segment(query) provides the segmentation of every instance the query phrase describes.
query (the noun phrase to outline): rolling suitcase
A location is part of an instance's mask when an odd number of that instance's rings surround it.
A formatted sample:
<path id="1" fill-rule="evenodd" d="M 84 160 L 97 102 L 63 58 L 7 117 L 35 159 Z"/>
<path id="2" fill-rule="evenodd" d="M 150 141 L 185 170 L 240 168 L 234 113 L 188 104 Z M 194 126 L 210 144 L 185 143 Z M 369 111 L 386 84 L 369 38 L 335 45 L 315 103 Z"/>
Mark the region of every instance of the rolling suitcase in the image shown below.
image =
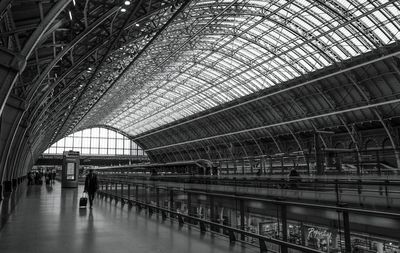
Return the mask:
<path id="1" fill-rule="evenodd" d="M 85 193 L 83 193 L 79 201 L 79 208 L 86 208 L 87 206 L 87 201 L 88 201 L 87 197 Z"/>

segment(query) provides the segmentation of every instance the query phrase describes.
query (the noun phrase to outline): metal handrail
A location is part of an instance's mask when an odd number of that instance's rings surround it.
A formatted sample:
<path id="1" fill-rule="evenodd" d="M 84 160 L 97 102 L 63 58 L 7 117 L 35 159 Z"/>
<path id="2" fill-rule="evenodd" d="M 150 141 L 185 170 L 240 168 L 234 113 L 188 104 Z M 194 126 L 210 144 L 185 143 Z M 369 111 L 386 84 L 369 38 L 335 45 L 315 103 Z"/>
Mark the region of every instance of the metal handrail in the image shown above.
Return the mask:
<path id="1" fill-rule="evenodd" d="M 286 247 L 291 249 L 300 250 L 301 252 L 312 253 L 324 253 L 321 251 L 317 250 L 303 246 L 265 236 L 253 233 L 247 231 L 217 223 L 196 217 L 180 213 L 161 207 L 146 203 L 140 201 L 127 198 L 113 194 L 111 189 L 111 192 L 100 191 L 101 193 L 113 196 L 126 201 L 131 202 L 151 208 L 174 215 L 178 217 L 185 218 L 192 220 L 198 221 L 200 223 L 207 224 L 211 226 L 214 226 L 234 232 L 242 234 L 259 240 L 276 244 L 282 247 Z M 115 183 L 122 183 L 120 182 L 112 182 Z M 184 222 L 181 219 L 180 222 Z"/>

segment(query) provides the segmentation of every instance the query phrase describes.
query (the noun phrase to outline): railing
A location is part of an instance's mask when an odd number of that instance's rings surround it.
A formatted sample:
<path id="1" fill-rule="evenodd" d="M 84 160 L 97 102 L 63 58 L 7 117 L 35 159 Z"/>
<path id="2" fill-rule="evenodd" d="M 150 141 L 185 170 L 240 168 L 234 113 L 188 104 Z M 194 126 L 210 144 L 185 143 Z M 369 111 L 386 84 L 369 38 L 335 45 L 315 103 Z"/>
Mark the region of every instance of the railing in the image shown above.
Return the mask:
<path id="1" fill-rule="evenodd" d="M 202 232 L 211 231 L 217 231 L 221 232 L 229 237 L 231 241 L 241 240 L 246 242 L 250 238 L 255 241 L 261 252 L 272 251 L 287 253 L 288 249 L 292 252 L 320 252 L 320 251 L 301 245 L 294 244 L 289 242 L 287 210 L 293 207 L 302 207 L 310 210 L 327 211 L 334 211 L 338 216 L 338 225 L 329 228 L 336 231 L 335 234 L 344 234 L 344 240 L 340 240 L 340 248 L 342 248 L 342 252 L 351 252 L 352 246 L 350 232 L 350 225 L 349 216 L 356 217 L 358 215 L 372 217 L 385 217 L 394 221 L 399 221 L 400 217 L 399 213 L 377 211 L 341 206 L 336 206 L 319 204 L 303 203 L 290 201 L 243 196 L 236 194 L 224 194 L 212 192 L 188 190 L 183 188 L 160 185 L 155 181 L 149 181 L 141 183 L 127 179 L 121 180 L 100 178 L 100 194 L 103 196 L 107 195 L 131 204 L 136 204 L 139 209 L 145 208 L 150 215 L 154 213 L 161 214 L 164 220 L 168 217 L 178 221 L 182 227 L 186 222 L 192 226 L 198 226 Z M 275 206 L 279 212 L 279 218 L 281 222 L 281 230 L 276 238 L 269 237 L 246 231 L 244 222 L 246 210 L 245 203 L 256 203 L 254 202 Z M 236 224 L 236 227 L 229 224 L 219 223 L 216 218 L 215 207 L 219 210 L 216 203 L 217 199 L 233 201 L 239 203 L 239 208 L 234 210 L 234 217 L 240 216 L 240 224 Z M 192 199 L 194 195 L 203 202 L 207 202 L 210 214 L 203 213 L 201 216 L 193 210 L 195 204 Z M 187 207 L 187 214 L 175 210 L 177 201 L 184 202 Z M 160 203 L 167 203 L 167 208 Z M 393 229 L 397 230 L 398 226 Z"/>
<path id="2" fill-rule="evenodd" d="M 194 226 L 198 227 L 201 233 L 212 232 L 214 233 L 219 231 L 220 235 L 228 236 L 230 242 L 241 241 L 238 236 L 239 234 L 242 239 L 246 236 L 258 240 L 258 245 L 261 253 L 271 252 L 280 252 L 284 253 L 289 251 L 292 252 L 321 253 L 321 251 L 284 241 L 264 236 L 215 222 L 193 216 L 180 213 L 167 208 L 160 207 L 158 203 L 156 205 L 150 204 L 139 200 L 138 195 L 131 196 L 130 192 L 131 185 L 122 181 L 116 182 L 118 181 L 100 180 L 101 190 L 97 192 L 102 196 L 109 196 L 122 201 L 131 205 L 135 204 L 140 212 L 142 208 L 146 208 L 150 218 L 155 212 L 158 216 L 160 213 L 164 222 L 168 217 L 173 221 L 177 221 L 182 228 L 185 223 L 192 227 Z M 279 247 L 279 250 L 271 250 L 271 243 Z M 115 190 L 108 189 L 108 186 L 114 184 Z M 125 185 L 127 189 L 127 193 L 124 192 Z M 221 228 L 223 232 L 220 233 Z M 120 185 L 118 189 L 118 184 Z"/>
<path id="3" fill-rule="evenodd" d="M 277 197 L 287 199 L 298 199 L 302 201 L 312 201 L 327 202 L 339 204 L 345 203 L 362 207 L 377 208 L 385 208 L 400 207 L 400 178 L 393 178 L 391 179 L 383 177 L 376 178 L 348 177 L 315 177 L 289 178 L 258 176 L 236 177 L 238 176 L 176 176 L 172 175 L 166 176 L 135 175 L 123 174 L 100 174 L 101 177 L 119 180 L 134 180 L 141 183 L 146 183 L 146 181 L 152 181 L 157 183 L 166 187 L 177 186 L 187 189 L 210 191 L 222 191 L 265 196 L 266 197 Z"/>

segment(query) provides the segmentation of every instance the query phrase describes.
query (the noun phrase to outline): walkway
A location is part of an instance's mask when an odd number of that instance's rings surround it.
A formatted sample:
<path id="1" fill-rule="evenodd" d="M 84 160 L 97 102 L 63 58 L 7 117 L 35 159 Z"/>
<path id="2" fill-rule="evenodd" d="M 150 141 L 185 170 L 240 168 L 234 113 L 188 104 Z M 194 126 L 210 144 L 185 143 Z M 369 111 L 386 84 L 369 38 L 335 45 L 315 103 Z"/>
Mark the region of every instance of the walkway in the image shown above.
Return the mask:
<path id="1" fill-rule="evenodd" d="M 5 253 L 24 252 L 35 253 L 57 252 L 108 253 L 130 252 L 145 253 L 190 253 L 205 253 L 210 252 L 214 253 L 233 252 L 251 253 L 260 252 L 254 248 L 242 247 L 238 243 L 234 246 L 230 246 L 227 238 L 210 234 L 202 235 L 198 230 L 185 227 L 180 229 L 177 223 L 172 223 L 168 220 L 164 223 L 154 215 L 150 218 L 136 212 L 135 208 L 129 209 L 126 204 L 122 209 L 120 205 L 106 200 L 97 199 L 93 210 L 82 211 L 78 207 L 79 195 L 83 190 L 71 189 L 61 189 L 58 181 L 53 187 L 39 186 L 30 186 L 18 204 L 0 233 L 0 252 Z"/>

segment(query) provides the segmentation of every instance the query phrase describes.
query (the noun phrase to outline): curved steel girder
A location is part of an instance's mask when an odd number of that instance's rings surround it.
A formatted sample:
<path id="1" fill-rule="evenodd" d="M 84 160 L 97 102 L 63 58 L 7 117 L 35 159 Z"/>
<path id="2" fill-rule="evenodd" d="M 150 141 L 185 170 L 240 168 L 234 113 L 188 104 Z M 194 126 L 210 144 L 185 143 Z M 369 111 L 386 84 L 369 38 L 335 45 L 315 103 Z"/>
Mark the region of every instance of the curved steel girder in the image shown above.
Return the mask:
<path id="1" fill-rule="evenodd" d="M 197 64 L 192 66 L 186 70 L 190 69 L 197 65 L 202 65 L 211 69 L 216 70 L 216 72 L 224 73 L 228 78 L 223 81 L 231 80 L 230 74 L 214 67 L 213 62 L 210 63 L 210 65 L 204 64 L 205 59 L 212 55 L 216 52 L 224 55 L 223 49 L 227 45 L 234 42 L 238 37 L 247 40 L 252 43 L 257 45 L 262 48 L 263 48 L 268 52 L 275 56 L 277 54 L 273 52 L 268 48 L 266 48 L 255 40 L 250 40 L 248 37 L 244 36 L 246 33 L 252 26 L 251 26 L 246 29 L 242 31 L 238 34 L 234 34 L 235 36 L 226 42 L 220 45 L 218 48 L 214 49 L 200 59 L 198 60 Z M 204 92 L 204 91 L 218 86 L 212 84 L 210 87 L 204 90 L 195 92 L 190 96 L 183 99 L 184 100 L 197 96 L 200 92 Z M 230 57 L 242 63 L 246 64 L 242 58 L 234 57 L 236 55 L 225 53 Z M 327 58 L 330 58 L 324 51 L 317 47 L 316 48 L 322 55 L 326 55 Z M 292 32 L 297 34 L 300 37 L 306 40 L 303 36 L 296 31 L 293 30 Z M 163 108 L 162 111 L 167 110 L 174 105 L 172 105 Z M 208 84 L 213 82 L 204 79 L 200 79 Z M 283 58 L 280 59 L 290 65 L 290 62 Z M 156 114 L 153 114 L 146 117 L 147 118 L 154 116 Z M 281 75 L 285 76 L 285 74 L 279 71 Z M 261 65 L 260 68 L 267 70 Z M 257 26 L 257 22 L 253 25 L 253 26 Z M 294 68 L 301 74 L 302 72 Z M 253 90 L 249 86 L 248 89 Z M 318 62 L 318 59 L 313 59 Z M 180 73 L 179 76 L 184 73 Z M 161 113 L 158 110 L 157 113 Z M 244 84 L 245 87 L 248 86 Z M 150 94 L 146 95 L 149 96 Z"/>
<path id="2" fill-rule="evenodd" d="M 18 127 L 21 121 L 22 110 L 11 108 L 11 112 L 9 112 L 9 115 L 13 114 L 13 120 L 8 129 L 2 129 L 2 132 L 6 132 L 7 133 L 5 141 L 3 143 L 3 149 L 1 153 L 0 160 L 0 182 L 3 182 L 4 178 L 9 172 L 8 173 L 9 168 L 6 167 L 7 163 L 8 163 L 9 157 L 12 151 L 11 149 L 13 145 L 14 140 L 18 131 Z M 6 108 L 5 111 L 7 110 Z"/>
<path id="3" fill-rule="evenodd" d="M 330 56 L 326 55 L 326 53 L 321 49 L 317 46 L 316 45 L 316 49 L 322 54 L 327 56 L 328 57 Z M 297 33 L 297 35 L 301 37 L 302 35 Z M 296 32 L 295 30 L 294 32 Z"/>
<path id="4" fill-rule="evenodd" d="M 208 156 L 208 159 L 211 160 L 212 160 L 212 158 L 209 152 L 207 152 L 208 148 L 206 147 L 213 146 L 214 148 L 217 152 L 220 157 L 221 157 L 221 155 L 219 151 L 219 150 L 216 145 L 213 145 L 215 144 L 211 142 L 210 141 L 208 146 L 203 145 L 203 143 L 200 143 L 200 144 L 206 152 Z M 188 128 L 187 130 L 190 131 L 192 130 Z M 196 152 L 197 154 L 197 151 L 195 148 Z"/>
<path id="5" fill-rule="evenodd" d="M 77 97 L 76 101 L 73 103 L 72 108 L 68 113 L 68 114 L 65 120 L 63 120 L 62 126 L 58 129 L 62 130 L 64 126 L 70 117 L 72 113 L 78 104 L 88 88 L 90 83 L 91 83 L 105 62 L 107 58 L 114 49 L 114 46 L 122 35 L 126 26 L 129 24 L 129 20 L 135 15 L 141 6 L 144 0 L 138 0 L 138 2 L 134 8 L 125 20 L 122 26 L 118 31 L 117 35 L 116 36 L 108 47 L 106 52 L 97 65 L 91 76 L 84 86 L 82 91 Z"/>
<path id="6" fill-rule="evenodd" d="M 63 72 L 63 75 L 59 78 L 58 78 L 56 82 L 52 84 L 52 88 L 49 88 L 46 93 L 41 97 L 43 98 L 49 95 L 53 87 L 54 88 L 55 87 L 75 69 L 80 67 L 80 66 L 83 62 L 85 60 L 98 50 L 108 43 L 112 37 L 113 36 L 110 36 L 100 44 L 98 45 L 88 52 L 82 57 L 72 66 L 67 71 Z M 125 30 L 128 29 L 137 23 L 142 21 L 166 8 L 170 5 L 167 5 L 163 7 L 150 12 L 143 16 L 130 22 L 127 26 Z M 39 106 L 38 106 L 33 114 L 31 118 L 37 118 L 33 116 L 35 116 Z M 43 104 L 44 99 L 40 99 L 39 101 L 41 101 L 40 106 Z M 113 35 L 117 34 L 118 31 L 115 31 Z M 64 90 L 68 89 L 69 85 L 67 85 L 67 86 Z M 54 101 L 59 95 L 52 100 Z M 130 42 L 126 42 L 126 43 L 130 43 L 133 41 L 128 41 Z M 82 71 L 81 74 L 85 73 L 86 72 Z M 71 81 L 70 84 L 72 84 Z"/>
<path id="7" fill-rule="evenodd" d="M 219 135 L 202 138 L 179 143 L 175 143 L 170 145 L 155 147 L 156 148 L 147 149 L 146 151 L 169 148 L 170 147 L 188 144 L 192 142 L 204 141 L 204 140 L 220 138 L 226 136 L 231 136 L 252 131 L 279 126 L 283 126 L 299 122 L 312 120 L 314 119 L 327 117 L 356 111 L 365 110 L 382 106 L 398 103 L 400 103 L 400 97 L 395 99 L 389 100 L 381 102 L 373 103 L 349 108 L 320 114 L 309 116 L 303 118 L 299 118 L 292 120 L 261 126 L 242 130 Z"/>
<path id="8" fill-rule="evenodd" d="M 210 120 L 209 119 L 210 123 L 208 125 L 206 120 L 205 123 L 204 129 L 206 130 L 203 135 L 211 134 L 216 133 L 217 135 L 217 131 L 214 127 L 212 123 L 214 121 Z M 222 129 L 228 130 L 231 129 L 232 125 L 234 122 L 222 121 L 224 120 L 217 119 L 215 122 L 221 127 L 222 125 Z M 217 146 L 217 144 L 214 144 L 211 140 L 210 142 L 211 144 L 218 153 L 220 157 L 222 157 Z M 232 117 L 236 118 L 236 116 L 235 114 L 231 114 Z M 224 143 L 227 145 L 226 141 L 222 140 L 222 143 Z M 189 125 L 187 128 L 189 132 L 190 130 Z M 235 138 L 237 141 L 239 144 L 239 139 Z M 240 144 L 242 148 L 244 147 Z M 211 160 L 212 160 L 210 156 L 209 158 Z"/>
<path id="9" fill-rule="evenodd" d="M 96 20 L 88 27 L 78 35 L 60 52 L 57 55 L 46 67 L 35 82 L 32 89 L 28 92 L 27 99 L 30 103 L 40 86 L 43 81 L 58 62 L 79 43 L 88 35 L 95 30 L 98 26 L 111 17 L 115 13 L 119 11 L 119 7 L 114 7 L 105 13 L 100 17 Z M 48 89 L 50 90 L 56 86 L 54 84 Z"/>
<path id="10" fill-rule="evenodd" d="M 173 136 L 177 138 L 178 136 L 182 135 L 182 132 L 174 133 L 174 131 L 170 134 L 167 135 L 169 136 Z M 196 153 L 199 158 L 201 158 L 201 156 L 198 152 L 196 147 L 194 145 L 190 145 L 190 146 Z M 202 144 L 199 144 L 204 148 L 202 149 L 207 150 L 207 147 Z M 209 158 L 210 159 L 211 159 L 210 155 Z M 193 128 L 192 131 L 194 130 Z M 188 132 L 187 130 L 186 132 Z"/>
<path id="11" fill-rule="evenodd" d="M 258 125 L 262 125 L 262 123 L 254 113 L 253 111 L 249 109 L 245 106 L 245 107 L 247 110 L 247 112 L 253 115 L 253 119 L 254 118 L 258 121 Z M 281 151 L 281 149 L 277 142 L 275 137 L 273 137 L 271 133 L 266 129 L 267 132 L 272 139 L 276 146 L 279 151 L 280 153 Z M 260 154 L 264 154 L 263 150 L 262 149 L 254 137 L 253 138 L 257 145 L 260 151 Z"/>
<path id="12" fill-rule="evenodd" d="M 178 134 L 177 134 L 172 133 L 168 135 L 170 139 L 178 138 Z M 192 161 L 193 159 L 193 158 L 190 153 L 190 151 L 186 149 L 184 149 L 185 153 L 189 156 Z M 180 148 L 178 147 L 177 146 L 175 150 L 179 152 L 180 153 L 182 153 Z M 194 149 L 193 145 L 188 145 L 193 149 Z"/>
<path id="13" fill-rule="evenodd" d="M 342 14 L 345 12 L 341 12 L 334 9 L 326 4 L 321 0 L 316 0 L 320 5 L 325 7 L 326 8 L 330 11 L 334 13 L 336 17 L 339 17 L 343 23 L 345 23 L 350 19 L 357 19 L 357 20 L 361 17 L 354 17 L 352 14 L 351 17 L 346 17 Z M 373 45 L 377 48 L 380 46 L 375 43 L 375 40 L 370 38 L 371 35 L 369 34 L 374 34 L 370 31 L 369 30 L 366 34 L 364 31 L 360 30 L 358 26 L 354 25 L 353 21 L 349 24 L 354 27 L 357 31 L 364 35 L 370 42 Z M 385 5 L 381 7 L 383 8 L 384 6 L 388 6 L 386 5 Z"/>
<path id="14" fill-rule="evenodd" d="M 4 1 L 0 1 L 0 21 L 3 17 L 3 16 L 7 10 L 13 0 L 2 0 Z"/>
<path id="15" fill-rule="evenodd" d="M 397 150 L 397 144 L 394 139 L 388 125 L 385 123 L 380 112 L 379 107 L 374 107 L 371 109 L 378 119 L 385 131 L 387 135 L 394 150 Z M 371 100 L 368 96 L 358 84 L 356 80 L 351 76 L 350 75 L 346 75 L 346 76 L 352 83 L 356 89 L 363 98 L 363 99 L 367 101 L 368 104 L 371 104 Z M 397 165 L 397 168 L 400 168 L 400 154 L 398 151 L 394 151 Z"/>
<path id="16" fill-rule="evenodd" d="M 191 133 L 194 131 L 200 130 L 201 129 L 206 130 L 204 129 L 209 128 L 207 124 L 203 125 L 205 126 L 200 125 L 195 128 L 191 128 L 189 125 L 185 130 L 186 131 L 181 131 L 178 133 L 173 133 L 173 132 L 167 135 L 169 136 L 173 135 L 174 136 L 178 136 L 182 135 L 183 132 L 190 133 Z M 221 153 L 220 153 L 218 148 L 213 142 L 209 142 L 207 145 L 211 146 L 215 149 L 218 154 L 219 157 L 222 157 Z M 200 159 L 201 157 L 197 150 L 198 148 L 192 145 L 190 145 L 191 147 L 198 156 Z M 196 143 L 202 147 L 206 151 L 208 146 L 204 146 L 206 145 L 202 143 Z M 209 152 L 206 152 L 208 156 L 208 159 L 212 159 Z M 150 140 L 146 141 L 149 142 Z M 153 141 L 150 142 L 154 143 Z M 213 129 L 212 127 L 211 129 Z"/>
<path id="17" fill-rule="evenodd" d="M 136 61 L 145 51 L 160 35 L 165 29 L 165 28 L 169 26 L 172 21 L 188 6 L 191 1 L 192 0 L 185 0 L 178 10 L 174 13 L 170 19 L 161 27 L 153 37 L 142 49 L 117 77 L 106 90 L 96 101 L 85 113 L 79 120 L 77 124 L 79 124 L 81 121 L 90 111 L 103 97 L 114 85 L 122 76 Z"/>
<path id="18" fill-rule="evenodd" d="M 348 124 L 343 116 L 344 115 L 337 115 L 337 116 L 341 122 L 348 133 L 351 139 L 355 145 L 356 150 L 359 154 L 359 144 L 356 138 L 348 125 Z M 332 99 L 331 95 L 328 94 L 330 93 L 323 93 L 318 87 L 314 86 L 314 88 L 315 88 L 331 110 L 335 110 L 335 106 L 331 103 Z M 328 100 L 328 95 L 331 98 L 329 99 Z"/>
<path id="19" fill-rule="evenodd" d="M 299 104 L 293 97 L 290 93 L 291 92 L 286 93 L 286 94 L 290 99 L 293 104 L 301 111 L 304 116 L 308 115 L 309 113 L 303 110 L 303 109 Z M 327 148 L 328 146 L 325 141 L 323 137 L 320 135 L 318 135 L 322 142 L 324 147 Z M 318 131 L 318 129 L 312 120 L 311 119 L 310 123 L 312 126 L 314 130 L 314 131 Z M 302 148 L 302 150 L 304 154 L 304 150 Z"/>
<path id="20" fill-rule="evenodd" d="M 136 121 L 128 124 L 135 124 L 139 122 L 154 116 L 159 113 L 161 112 L 159 111 L 157 111 L 157 113 L 152 114 L 145 117 L 141 117 L 140 120 L 141 121 Z M 184 73 L 198 79 L 205 81 L 205 79 L 198 76 L 193 76 L 189 73 Z M 186 86 L 188 85 L 181 84 L 181 86 L 185 87 L 190 90 L 195 91 L 191 86 Z M 172 106 L 163 106 L 164 110 L 163 108 L 162 111 L 165 111 L 166 108 L 170 108 Z M 121 113 L 127 112 L 129 109 L 130 108 L 123 110 Z M 165 91 L 174 91 L 171 89 L 165 89 Z M 145 99 L 151 94 L 149 94 L 142 99 Z M 124 128 L 127 126 L 125 125 L 121 127 Z M 148 102 L 153 102 L 154 100 L 154 99 L 150 101 Z M 141 108 L 145 107 L 145 105 L 144 104 Z M 174 92 L 180 95 L 182 95 L 176 92 Z M 159 90 L 163 89 L 164 88 L 160 88 Z M 204 110 L 208 108 L 203 108 Z M 173 102 L 175 101 L 170 101 Z M 205 95 L 204 93 L 203 95 Z M 164 96 L 163 98 L 165 98 Z M 217 101 L 216 103 L 218 103 Z"/>
<path id="21" fill-rule="evenodd" d="M 154 116 L 162 111 L 163 111 L 167 110 L 173 106 L 175 105 L 174 104 L 167 106 L 163 106 L 163 108 L 159 108 L 162 110 L 158 110 L 157 112 L 140 119 L 141 121 L 149 118 Z M 187 75 L 205 82 L 206 83 L 212 83 L 212 81 L 207 80 L 204 78 L 199 77 L 201 76 L 195 76 L 191 74 L 193 73 L 188 73 L 184 72 L 186 73 L 181 73 L 177 76 L 183 75 Z M 214 65 L 210 65 L 198 62 L 197 65 L 199 65 L 207 67 L 207 68 L 215 70 L 219 72 L 223 72 L 227 77 L 230 73 L 221 71 L 220 70 L 215 68 Z M 193 93 L 198 94 L 203 91 L 198 91 L 196 90 L 192 87 L 188 85 L 182 84 L 179 85 L 185 87 L 189 90 L 196 91 Z M 216 86 L 212 85 L 211 84 L 209 88 L 214 88 L 219 89 L 221 88 Z M 246 86 L 245 80 L 240 82 L 243 86 Z M 182 98 L 180 102 L 181 102 L 188 99 L 189 98 L 186 97 Z M 144 97 L 143 99 L 145 99 L 153 93 L 151 93 Z M 219 104 L 219 101 L 213 101 L 217 104 Z M 130 109 L 125 109 L 127 110 L 122 111 L 122 113 L 127 111 Z M 139 122 L 137 121 L 135 122 L 129 124 L 134 124 Z M 202 93 L 201 94 L 205 96 L 207 95 L 203 93 Z M 162 87 L 158 90 L 163 89 Z M 221 92 L 225 92 L 223 91 L 221 90 Z M 251 90 L 253 89 L 248 88 Z M 193 97 L 193 94 L 192 96 L 189 97 Z M 166 90 L 167 91 L 170 89 Z"/>
<path id="22" fill-rule="evenodd" d="M 361 62 L 349 67 L 343 68 L 333 72 L 317 77 L 312 80 L 308 80 L 300 83 L 282 88 L 277 89 L 267 94 L 236 104 L 232 106 L 215 111 L 180 123 L 147 133 L 133 137 L 136 139 L 144 138 L 144 137 L 158 133 L 174 127 L 196 121 L 197 120 L 221 113 L 244 105 L 270 97 L 293 90 L 309 85 L 314 83 L 346 72 L 377 62 L 393 57 L 400 54 L 400 50 L 394 52 L 385 54 L 370 60 L 365 61 Z"/>
<path id="23" fill-rule="evenodd" d="M 40 119 L 42 116 L 53 103 L 61 96 L 66 92 L 68 92 L 70 88 L 70 86 L 76 82 L 76 80 L 80 78 L 80 76 L 86 73 L 86 69 L 82 70 L 80 73 L 76 74 L 74 78 L 69 81 L 67 85 L 63 88 L 63 90 L 59 92 L 56 96 L 52 98 L 52 100 L 47 103 L 45 108 L 37 118 L 36 114 L 40 107 L 41 106 L 45 103 L 45 99 L 44 98 L 48 96 L 51 92 L 52 89 L 56 87 L 59 83 L 72 73 L 78 68 L 82 66 L 81 65 L 84 61 L 98 50 L 109 42 L 109 40 L 105 40 L 104 42 L 98 45 L 89 51 L 76 62 L 75 61 L 75 65 L 71 66 L 68 70 L 64 71 L 62 76 L 61 76 L 52 84 L 51 89 L 49 88 L 46 92 L 41 98 L 42 98 L 40 103 L 35 107 L 34 111 L 31 115 L 30 113 L 30 117 L 29 122 L 33 119 Z"/>
<path id="24" fill-rule="evenodd" d="M 51 102 L 47 104 L 45 109 L 41 111 L 41 113 L 38 118 L 37 116 L 36 118 L 36 114 L 40 107 L 45 101 L 44 97 L 48 96 L 52 89 L 48 89 L 48 91 L 41 97 L 43 98 L 39 104 L 35 106 L 33 112 L 29 115 L 28 122 L 31 122 L 33 127 L 35 126 L 39 127 L 35 123 L 37 122 L 32 122 L 32 120 L 33 119 L 38 120 L 42 118 L 43 114 L 47 111 L 48 107 L 53 103 Z M 68 71 L 64 72 L 62 76 L 54 83 L 53 82 L 52 88 L 56 87 L 56 85 L 57 85 L 76 68 L 80 67 L 80 64 L 96 51 L 97 49 L 103 45 L 104 44 L 100 44 L 100 45 L 87 53 L 87 54 L 80 58 L 76 65 L 72 66 Z M 81 74 L 85 73 L 83 70 L 81 73 L 76 76 L 73 80 L 75 80 L 79 78 Z M 70 85 L 67 85 L 64 89 L 64 91 L 68 89 Z M 57 97 L 53 98 L 53 102 L 57 99 L 58 95 Z M 35 129 L 33 130 L 36 131 Z"/>
<path id="25" fill-rule="evenodd" d="M 242 108 L 248 113 L 250 114 L 252 119 L 256 121 L 260 126 L 261 124 L 261 123 L 258 118 L 257 118 L 253 112 L 246 107 Z M 255 138 L 250 132 L 249 134 L 250 136 L 253 141 L 256 145 L 260 152 L 260 154 L 263 154 L 263 151 L 259 144 Z M 239 122 L 240 120 L 236 115 L 235 113 L 230 113 L 230 114 L 234 119 L 234 120 Z"/>
<path id="26" fill-rule="evenodd" d="M 18 66 L 19 64 L 19 74 L 25 69 L 27 59 L 29 58 L 32 52 L 38 43 L 42 38 L 43 35 L 46 31 L 51 25 L 56 18 L 64 9 L 70 2 L 72 0 L 58 0 L 54 5 L 47 14 L 29 38 L 22 49 L 19 57 L 14 58 L 14 62 L 20 62 L 20 64 L 14 63 L 11 65 Z M 0 116 L 2 115 L 5 105 L 10 93 L 13 88 L 16 81 L 16 77 L 9 83 L 4 83 L 2 89 L 4 91 L 0 97 Z"/>
<path id="27" fill-rule="evenodd" d="M 55 103 L 57 99 L 65 93 L 70 91 L 70 86 L 76 82 L 81 76 L 82 75 L 86 73 L 86 68 L 79 73 L 65 85 L 65 86 L 62 91 L 61 91 L 54 97 L 53 97 L 51 101 L 47 102 L 45 108 L 43 109 L 38 117 L 36 117 L 36 114 L 40 107 L 41 106 L 45 103 L 45 99 L 41 100 L 40 104 L 36 105 L 34 109 L 33 113 L 30 114 L 29 122 L 31 122 L 33 118 L 37 121 L 43 117 L 43 115 L 53 103 Z M 93 54 L 101 47 L 109 42 L 108 39 L 101 44 L 89 51 L 76 62 L 76 64 L 70 67 L 67 71 L 63 72 L 63 75 L 54 83 L 52 87 L 55 87 L 76 69 L 79 68 L 84 61 Z M 50 88 L 43 97 L 47 96 L 50 94 L 51 90 Z M 63 111 L 58 112 L 63 114 Z M 66 97 L 64 97 L 65 101 Z M 36 124 L 31 124 L 34 125 Z"/>
<path id="28" fill-rule="evenodd" d="M 283 116 L 281 115 L 282 113 L 280 110 L 278 113 L 278 108 L 273 107 L 269 102 L 265 101 L 262 102 L 264 103 L 276 114 L 277 118 L 281 121 L 283 121 Z M 292 136 L 298 146 L 298 148 L 304 152 L 304 150 L 300 142 L 295 134 L 289 125 L 284 125 L 288 130 Z"/>

